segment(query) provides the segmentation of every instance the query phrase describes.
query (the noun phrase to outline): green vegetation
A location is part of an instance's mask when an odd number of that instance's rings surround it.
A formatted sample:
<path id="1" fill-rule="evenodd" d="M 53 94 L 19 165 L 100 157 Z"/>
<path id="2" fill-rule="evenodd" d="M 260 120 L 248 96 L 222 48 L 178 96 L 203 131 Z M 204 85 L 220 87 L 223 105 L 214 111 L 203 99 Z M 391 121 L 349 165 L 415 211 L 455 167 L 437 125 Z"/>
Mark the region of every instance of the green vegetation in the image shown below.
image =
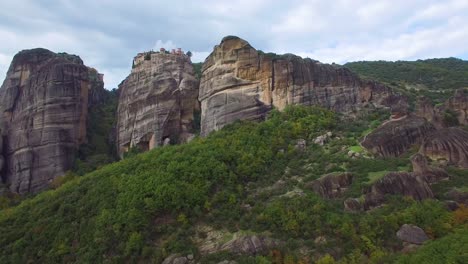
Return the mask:
<path id="1" fill-rule="evenodd" d="M 87 142 L 81 145 L 78 151 L 74 166 L 73 172 L 79 175 L 83 175 L 111 162 L 116 160 L 115 144 L 110 138 L 110 132 L 114 125 L 118 101 L 117 89 L 114 89 L 102 95 L 104 97 L 101 103 L 90 108 L 88 113 L 87 134 Z"/>
<path id="2" fill-rule="evenodd" d="M 381 120 L 389 113 L 383 112 L 373 113 L 359 119 L 359 123 L 344 119 L 324 109 L 297 106 L 286 108 L 283 112 L 273 111 L 266 122 L 236 122 L 205 138 L 197 138 L 187 144 L 163 147 L 141 154 L 135 153 L 121 161 L 107 165 L 80 177 L 72 176 L 58 183 L 55 189 L 44 192 L 15 206 L 0 210 L 0 263 L 159 263 L 172 253 L 192 254 L 203 263 L 215 263 L 230 258 L 241 263 L 309 263 L 320 258 L 319 263 L 376 263 L 411 260 L 397 253 L 401 244 L 394 234 L 403 223 L 419 225 L 437 242 L 439 238 L 452 241 L 457 234 L 464 235 L 467 225 L 464 212 L 448 212 L 442 202 L 434 200 L 418 202 L 402 197 L 390 197 L 387 205 L 367 213 L 355 214 L 344 212 L 342 202 L 349 197 L 359 197 L 362 189 L 367 187 L 370 172 L 401 169 L 409 164 L 407 157 L 383 160 L 363 158 L 354 159 L 347 156 L 348 149 L 356 145 L 361 134 L 371 126 L 372 120 Z M 223 232 L 221 243 L 233 238 L 232 234 L 265 234 L 284 243 L 261 256 L 241 256 L 226 251 L 202 256 L 198 250 L 199 244 L 207 235 L 196 230 L 201 224 Z M 304 183 L 317 179 L 321 174 L 348 171 L 355 175 L 353 184 L 341 199 L 326 200 L 304 187 Z M 439 252 L 433 251 L 429 243 L 409 258 L 423 259 L 426 254 L 439 254 L 439 259 L 452 259 L 451 255 L 464 249 L 457 245 L 455 249 Z M 329 131 L 338 136 L 324 146 L 312 144 L 314 138 Z M 309 144 L 303 152 L 295 148 L 298 139 L 305 139 Z M 467 184 L 461 173 L 458 180 L 459 188 Z M 322 243 L 315 243 L 317 237 L 325 237 Z M 445 190 L 449 185 L 438 187 Z"/>
<path id="3" fill-rule="evenodd" d="M 197 63 L 192 63 L 194 71 L 195 77 L 199 80 L 201 79 L 202 71 L 202 67 L 203 63 L 201 62 Z"/>
<path id="4" fill-rule="evenodd" d="M 399 87 L 407 91 L 409 95 L 424 95 L 430 98 L 437 103 L 442 101 L 453 94 L 454 89 L 464 88 L 468 87 L 468 61 L 452 58 L 447 58 L 443 59 L 434 59 L 411 61 L 398 61 L 394 62 L 382 61 L 364 61 L 347 63 L 345 66 L 366 78 L 373 79 L 387 84 L 394 87 Z"/>

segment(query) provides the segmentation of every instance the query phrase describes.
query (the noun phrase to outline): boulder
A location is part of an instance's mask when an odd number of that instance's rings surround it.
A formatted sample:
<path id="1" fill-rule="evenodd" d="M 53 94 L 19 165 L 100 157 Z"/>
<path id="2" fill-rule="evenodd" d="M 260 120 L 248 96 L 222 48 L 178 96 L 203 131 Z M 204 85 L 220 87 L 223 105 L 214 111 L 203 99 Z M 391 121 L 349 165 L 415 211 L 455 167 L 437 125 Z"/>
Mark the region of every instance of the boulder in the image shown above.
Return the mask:
<path id="1" fill-rule="evenodd" d="M 396 94 L 389 88 L 379 83 L 361 80 L 358 76 L 346 68 L 341 66 L 324 64 L 314 60 L 301 58 L 291 54 L 282 55 L 266 54 L 255 49 L 245 40 L 232 36 L 227 36 L 221 41 L 203 63 L 199 95 L 202 110 L 201 123 L 201 135 L 205 136 L 209 133 L 237 120 L 264 120 L 267 114 L 273 107 L 282 110 L 288 105 L 295 104 L 322 106 L 335 111 L 348 112 L 370 104 L 390 107 L 402 102 L 407 103 L 404 98 Z"/>
<path id="2" fill-rule="evenodd" d="M 251 235 L 243 236 L 235 238 L 227 242 L 221 246 L 220 251 L 228 251 L 232 253 L 238 254 L 242 254 L 253 255 L 265 253 L 274 248 L 279 246 L 281 243 L 273 239 L 263 236 Z"/>
<path id="3" fill-rule="evenodd" d="M 406 152 L 414 145 L 421 144 L 426 137 L 435 131 L 435 127 L 424 118 L 413 115 L 407 115 L 407 116 L 394 120 L 389 120 L 367 135 L 361 143 L 362 146 L 375 155 L 383 157 L 396 157 Z"/>
<path id="4" fill-rule="evenodd" d="M 303 151 L 306 149 L 307 145 L 307 143 L 305 139 L 298 139 L 296 143 L 295 148 L 296 149 L 302 152 Z"/>
<path id="5" fill-rule="evenodd" d="M 454 188 L 447 192 L 446 195 L 447 197 L 452 200 L 458 203 L 463 204 L 466 206 L 468 206 L 468 191 L 463 191 L 459 189 L 455 188 Z"/>
<path id="6" fill-rule="evenodd" d="M 173 254 L 163 260 L 162 264 L 190 264 L 195 263 L 193 257 L 193 255 L 183 256 L 182 256 L 179 254 Z"/>
<path id="7" fill-rule="evenodd" d="M 362 210 L 362 205 L 358 198 L 347 198 L 344 202 L 344 207 L 345 211 L 350 212 L 357 212 Z"/>
<path id="8" fill-rule="evenodd" d="M 94 69 L 86 67 L 78 56 L 64 53 L 57 53 L 44 49 L 23 50 L 15 55 L 0 90 L 0 110 L 2 114 L 0 125 L 3 137 L 2 161 L 6 165 L 2 177 L 12 192 L 20 193 L 35 192 L 45 189 L 54 178 L 64 175 L 66 171 L 72 168 L 78 147 L 87 141 L 87 125 L 89 108 L 100 103 L 102 95 L 106 93 L 103 87 L 103 76 Z"/>
<path id="9" fill-rule="evenodd" d="M 391 172 L 375 182 L 370 188 L 365 195 L 365 200 L 363 206 L 365 210 L 380 206 L 385 200 L 385 195 L 402 195 L 411 197 L 416 200 L 422 200 L 435 197 L 428 183 L 424 177 L 412 173 L 404 172 Z"/>
<path id="10" fill-rule="evenodd" d="M 407 224 L 403 224 L 397 232 L 396 234 L 399 239 L 403 241 L 408 243 L 420 245 L 424 243 L 425 241 L 429 240 L 429 238 L 424 231 L 420 227 L 413 225 Z"/>
<path id="11" fill-rule="evenodd" d="M 455 165 L 464 168 L 468 168 L 468 132 L 460 128 L 452 127 L 438 130 L 425 140 L 419 151 L 422 155 L 426 156 L 435 161 L 445 161 L 449 164 Z"/>
<path id="12" fill-rule="evenodd" d="M 157 146 L 166 145 L 170 142 L 177 143 L 183 143 L 192 139 L 195 132 L 195 115 L 199 114 L 198 89 L 198 83 L 189 57 L 182 54 L 170 54 L 151 52 L 138 54 L 134 59 L 134 65 L 129 76 L 119 85 L 120 94 L 117 115 L 116 137 L 118 151 L 121 156 L 132 147 L 138 147 L 144 151 L 149 150 Z"/>
<path id="13" fill-rule="evenodd" d="M 314 143 L 319 145 L 322 146 L 332 137 L 332 133 L 331 132 L 327 132 L 326 134 L 321 135 L 314 139 Z"/>
<path id="14" fill-rule="evenodd" d="M 353 177 L 351 173 L 344 172 L 342 173 L 334 173 L 328 174 L 323 176 L 318 179 L 306 184 L 306 187 L 312 190 L 319 195 L 324 198 L 337 198 L 341 196 L 347 189 L 352 183 Z"/>

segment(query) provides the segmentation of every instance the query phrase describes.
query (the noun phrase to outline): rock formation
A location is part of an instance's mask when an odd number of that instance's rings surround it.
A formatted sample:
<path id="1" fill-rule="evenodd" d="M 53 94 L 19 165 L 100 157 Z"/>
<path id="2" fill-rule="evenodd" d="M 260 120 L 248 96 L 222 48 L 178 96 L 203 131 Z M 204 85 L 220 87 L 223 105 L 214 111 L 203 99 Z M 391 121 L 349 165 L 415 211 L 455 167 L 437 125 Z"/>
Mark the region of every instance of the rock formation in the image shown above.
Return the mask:
<path id="1" fill-rule="evenodd" d="M 425 118 L 433 124 L 438 128 L 441 128 L 459 125 L 468 125 L 468 95 L 466 91 L 462 89 L 458 89 L 460 90 L 456 90 L 454 95 L 441 105 L 435 106 L 432 103 L 428 98 L 424 97 L 419 97 L 416 106 L 415 114 Z"/>
<path id="2" fill-rule="evenodd" d="M 395 120 L 391 120 L 384 123 L 365 137 L 361 144 L 364 147 L 370 152 L 381 157 L 393 157 L 401 155 L 411 148 L 413 145 L 422 143 L 426 136 L 434 132 L 436 128 L 424 118 L 413 115 L 408 115 Z"/>
<path id="3" fill-rule="evenodd" d="M 424 243 L 425 241 L 429 240 L 429 238 L 424 231 L 420 227 L 413 225 L 405 224 L 400 227 L 401 228 L 397 231 L 396 235 L 399 239 L 403 241 L 408 243 L 420 245 Z"/>
<path id="4" fill-rule="evenodd" d="M 468 96 L 465 90 L 460 89 L 455 92 L 454 96 L 450 98 L 444 103 L 444 107 L 445 109 L 449 109 L 455 113 L 458 119 L 459 124 L 462 125 L 468 125 Z"/>
<path id="5" fill-rule="evenodd" d="M 411 159 L 413 170 L 413 174 L 422 177 L 429 183 L 435 183 L 440 181 L 449 179 L 449 176 L 446 171 L 440 168 L 433 167 L 429 166 L 426 157 L 418 153 L 414 155 L 413 155 Z"/>
<path id="6" fill-rule="evenodd" d="M 279 246 L 282 244 L 281 242 L 265 236 L 249 235 L 232 239 L 221 246 L 220 251 L 227 251 L 232 253 L 253 255 L 265 253 L 269 250 Z"/>
<path id="7" fill-rule="evenodd" d="M 119 86 L 120 93 L 118 109 L 117 126 L 117 143 L 120 156 L 132 147 L 137 146 L 144 150 L 151 149 L 166 142 L 180 143 L 188 141 L 193 137 L 194 129 L 193 123 L 194 115 L 199 108 L 198 99 L 198 82 L 194 75 L 193 68 L 189 57 L 183 54 L 167 54 L 163 52 L 149 52 L 136 55 L 131 73 Z"/>
<path id="8" fill-rule="evenodd" d="M 45 49 L 35 49 L 22 51 L 15 55 L 8 71 L 7 76 L 0 90 L 0 109 L 2 113 L 1 126 L 4 143 L 2 152 L 5 160 L 3 179 L 13 192 L 23 193 L 28 192 L 35 192 L 45 188 L 52 179 L 63 174 L 72 167 L 76 150 L 80 144 L 86 142 L 87 120 L 88 106 L 99 103 L 99 95 L 103 89 L 102 75 L 98 74 L 96 70 L 86 67 L 78 56 L 61 53 L 57 54 Z"/>
<path id="9" fill-rule="evenodd" d="M 316 180 L 315 180 L 308 184 L 306 184 L 306 187 L 312 189 L 316 193 L 325 198 L 336 198 L 342 195 L 347 189 L 351 185 L 353 178 L 352 174 L 344 172 L 345 173 L 333 173 L 325 175 Z"/>
<path id="10" fill-rule="evenodd" d="M 302 58 L 289 54 L 281 56 L 261 53 L 255 49 L 247 42 L 237 37 L 230 36 L 223 39 L 215 48 L 203 64 L 199 95 L 202 110 L 201 125 L 201 136 L 205 135 L 239 119 L 246 120 L 263 120 L 268 112 L 274 107 L 280 110 L 291 104 L 316 105 L 342 112 L 350 111 L 367 104 L 371 103 L 375 105 L 398 106 L 405 105 L 406 101 L 401 97 L 393 93 L 388 87 L 374 82 L 364 81 L 360 79 L 348 69 L 340 66 L 323 64 L 317 61 Z"/>
<path id="11" fill-rule="evenodd" d="M 422 200 L 434 197 L 433 193 L 425 178 L 412 173 L 402 172 L 390 172 L 382 178 L 378 180 L 371 186 L 369 191 L 365 195 L 364 208 L 369 209 L 381 205 L 385 200 L 385 195 L 398 195 L 409 196 L 416 200 Z"/>
<path id="12" fill-rule="evenodd" d="M 468 134 L 465 130 L 458 128 L 452 127 L 450 128 L 441 129 L 431 135 L 422 145 L 419 152 L 424 155 L 430 158 L 431 160 L 440 161 L 442 160 L 450 164 L 456 165 L 464 168 L 468 168 Z"/>

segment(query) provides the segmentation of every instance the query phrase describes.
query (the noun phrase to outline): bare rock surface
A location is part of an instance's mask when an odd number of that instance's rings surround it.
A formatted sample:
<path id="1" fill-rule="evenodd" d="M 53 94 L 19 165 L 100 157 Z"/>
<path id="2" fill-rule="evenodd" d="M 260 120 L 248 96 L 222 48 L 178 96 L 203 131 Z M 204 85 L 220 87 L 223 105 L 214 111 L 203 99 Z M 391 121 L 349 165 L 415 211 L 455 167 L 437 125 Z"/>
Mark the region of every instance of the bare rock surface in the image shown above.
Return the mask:
<path id="1" fill-rule="evenodd" d="M 375 182 L 370 188 L 370 190 L 365 194 L 364 209 L 370 209 L 378 206 L 385 202 L 385 195 L 402 195 L 411 197 L 416 200 L 422 200 L 435 197 L 428 183 L 424 177 L 412 173 L 404 172 L 391 172 Z"/>
<path id="2" fill-rule="evenodd" d="M 325 198 L 336 198 L 341 196 L 347 189 L 352 183 L 353 177 L 350 173 L 345 172 L 343 173 L 334 173 L 328 174 L 323 176 L 318 179 L 306 184 L 306 187 L 312 189 L 316 193 Z"/>
<path id="3" fill-rule="evenodd" d="M 189 57 L 183 54 L 171 54 L 151 52 L 137 55 L 134 59 L 134 66 L 130 74 L 119 86 L 120 93 L 118 109 L 117 126 L 117 143 L 120 156 L 132 147 L 138 146 L 143 150 L 148 150 L 158 146 L 173 143 L 181 143 L 189 141 L 194 135 L 194 113 L 199 110 L 198 95 L 198 81 L 195 77 L 192 64 Z"/>
<path id="4" fill-rule="evenodd" d="M 408 115 L 395 120 L 390 120 L 384 123 L 365 137 L 361 144 L 364 147 L 370 152 L 381 157 L 395 157 L 407 152 L 414 144 L 421 144 L 426 137 L 435 131 L 435 127 L 424 118 L 413 115 Z"/>
<path id="5" fill-rule="evenodd" d="M 263 120 L 268 112 L 274 107 L 280 110 L 291 104 L 315 105 L 341 112 L 347 112 L 368 104 L 383 106 L 394 106 L 406 101 L 400 96 L 393 93 L 391 89 L 379 83 L 361 80 L 358 76 L 345 67 L 325 64 L 309 59 L 303 59 L 292 54 L 280 55 L 265 54 L 255 49 L 246 41 L 237 37 L 231 36 L 224 38 L 203 63 L 199 95 L 202 110 L 201 125 L 201 135 L 205 136 L 209 133 L 237 120 Z"/>
<path id="6" fill-rule="evenodd" d="M 424 243 L 425 241 L 429 240 L 429 238 L 424 231 L 420 227 L 413 225 L 407 224 L 403 224 L 397 232 L 396 234 L 399 239 L 403 241 L 408 243 L 420 245 Z"/>
<path id="7" fill-rule="evenodd" d="M 267 253 L 268 250 L 276 247 L 280 245 L 278 241 L 264 236 L 250 235 L 245 236 L 241 236 L 233 239 L 221 246 L 220 250 L 223 251 L 225 250 L 233 253 L 240 254 L 257 255 L 255 254 Z"/>
<path id="8" fill-rule="evenodd" d="M 3 156 L 3 180 L 9 187 L 11 191 L 21 193 L 36 192 L 47 187 L 49 182 L 58 176 L 62 175 L 72 167 L 76 151 L 79 145 L 86 142 L 88 107 L 99 103 L 100 95 L 104 93 L 102 77 L 96 70 L 86 67 L 78 56 L 61 53 L 55 53 L 45 49 L 23 50 L 15 55 L 0 90 L 0 109 L 2 116 L 0 125 L 4 141 L 2 152 Z"/>
<path id="9" fill-rule="evenodd" d="M 426 157 L 419 153 L 417 153 L 411 157 L 411 159 L 413 170 L 413 174 L 420 176 L 424 178 L 425 178 L 428 183 L 435 183 L 444 180 L 448 180 L 449 176 L 447 172 L 443 169 L 435 167 L 429 166 Z"/>
<path id="10" fill-rule="evenodd" d="M 441 129 L 431 135 L 422 145 L 419 152 L 424 155 L 428 157 L 432 160 L 437 161 L 443 160 L 450 164 L 458 166 L 465 168 L 468 168 L 468 132 L 464 130 L 459 128 L 452 127 L 450 128 Z"/>

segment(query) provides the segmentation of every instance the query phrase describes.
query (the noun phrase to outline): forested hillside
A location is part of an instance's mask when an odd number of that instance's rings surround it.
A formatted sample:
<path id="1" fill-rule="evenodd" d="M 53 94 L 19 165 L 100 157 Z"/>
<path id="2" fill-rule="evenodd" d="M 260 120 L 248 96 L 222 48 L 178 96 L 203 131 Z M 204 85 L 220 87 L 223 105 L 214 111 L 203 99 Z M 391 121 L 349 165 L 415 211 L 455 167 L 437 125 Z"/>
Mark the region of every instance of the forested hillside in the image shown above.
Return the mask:
<path id="1" fill-rule="evenodd" d="M 348 63 L 344 65 L 364 77 L 380 81 L 395 87 L 400 87 L 405 89 L 416 95 L 426 95 L 435 100 L 443 99 L 453 94 L 453 90 L 463 88 L 468 88 L 468 61 L 455 58 L 445 58 L 441 59 L 434 59 L 411 61 L 398 61 L 394 62 L 384 61 L 361 61 Z"/>
<path id="2" fill-rule="evenodd" d="M 202 263 L 217 263 L 224 260 L 233 260 L 239 263 L 330 263 L 380 263 L 385 262 L 418 263 L 463 263 L 468 255 L 466 246 L 468 211 L 462 206 L 454 211 L 448 210 L 443 202 L 438 200 L 417 201 L 397 195 L 389 197 L 385 205 L 366 212 L 354 213 L 344 211 L 343 202 L 346 198 L 360 196 L 361 192 L 387 172 L 410 170 L 408 155 L 398 158 L 378 159 L 370 158 L 358 144 L 358 140 L 388 117 L 388 112 L 374 110 L 353 121 L 323 109 L 296 106 L 287 108 L 284 112 L 273 111 L 267 121 L 261 123 L 237 122 L 205 138 L 197 138 L 188 144 L 162 147 L 109 165 L 80 177 L 68 177 L 66 182 L 10 208 L 4 202 L 0 214 L 0 263 L 160 263 L 174 253 Z M 353 175 L 353 183 L 337 197 L 327 199 L 315 192 L 310 183 L 326 174 L 339 174 L 345 171 Z M 432 240 L 410 255 L 402 255 L 403 244 L 395 235 L 402 224 L 413 224 L 422 228 Z M 454 187 L 468 188 L 467 171 L 450 167 L 451 180 L 433 185 L 437 198 L 444 199 L 446 192 Z M 328 133 L 332 135 L 323 144 L 313 143 L 317 137 Z M 244 241 L 261 241 L 253 249 L 246 245 Z"/>

